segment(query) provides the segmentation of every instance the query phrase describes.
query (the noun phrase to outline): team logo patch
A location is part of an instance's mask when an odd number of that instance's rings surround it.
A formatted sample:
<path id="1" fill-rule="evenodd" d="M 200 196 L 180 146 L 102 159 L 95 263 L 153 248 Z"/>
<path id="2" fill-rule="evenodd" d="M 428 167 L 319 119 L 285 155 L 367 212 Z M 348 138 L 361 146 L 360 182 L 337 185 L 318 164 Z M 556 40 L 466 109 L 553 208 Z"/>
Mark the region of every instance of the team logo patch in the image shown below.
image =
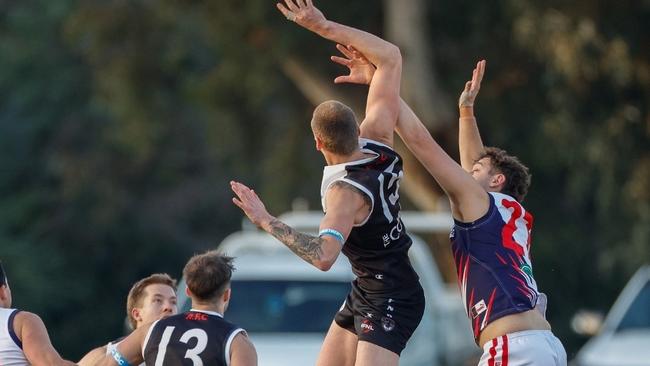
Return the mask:
<path id="1" fill-rule="evenodd" d="M 471 308 L 471 314 L 473 319 L 477 318 L 478 316 L 487 310 L 487 307 L 483 299 L 477 303 Z"/>
<path id="2" fill-rule="evenodd" d="M 372 323 L 367 319 L 363 319 L 360 326 L 361 329 L 364 334 L 374 331 L 374 327 Z"/>
<path id="3" fill-rule="evenodd" d="M 392 319 L 388 317 L 382 317 L 381 322 L 382 322 L 382 326 L 385 331 L 388 332 L 392 331 L 395 327 L 395 321 Z"/>

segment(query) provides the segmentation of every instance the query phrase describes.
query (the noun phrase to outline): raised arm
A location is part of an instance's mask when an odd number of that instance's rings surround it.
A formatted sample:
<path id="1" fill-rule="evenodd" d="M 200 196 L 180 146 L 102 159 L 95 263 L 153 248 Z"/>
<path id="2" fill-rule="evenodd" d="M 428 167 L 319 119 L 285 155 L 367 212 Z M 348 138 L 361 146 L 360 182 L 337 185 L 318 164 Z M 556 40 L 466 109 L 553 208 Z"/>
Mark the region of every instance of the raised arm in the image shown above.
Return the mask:
<path id="1" fill-rule="evenodd" d="M 400 113 L 397 125 L 397 132 L 408 147 L 447 194 L 451 203 L 454 218 L 463 222 L 470 222 L 479 219 L 488 211 L 489 205 L 488 194 L 470 174 L 462 169 L 436 142 L 426 128 L 408 105 L 401 99 L 400 104 Z"/>
<path id="2" fill-rule="evenodd" d="M 372 34 L 328 20 L 324 16 L 313 4 L 311 0 L 285 0 L 286 6 L 281 3 L 277 4 L 279 10 L 289 19 L 329 40 L 358 49 L 377 69 L 370 85 L 366 106 L 366 115 L 361 125 L 361 136 L 382 142 L 392 147 L 393 141 L 393 133 L 399 111 L 399 94 L 402 62 L 399 48 L 392 44 Z"/>
<path id="3" fill-rule="evenodd" d="M 231 187 L 237 197 L 233 199 L 233 203 L 240 207 L 252 222 L 275 237 L 301 258 L 322 271 L 329 270 L 340 253 L 342 246 L 349 234 L 354 224 L 355 216 L 364 204 L 363 200 L 360 195 L 345 187 L 331 187 L 326 198 L 328 205 L 328 210 L 320 225 L 321 232 L 325 231 L 323 235 L 315 236 L 299 232 L 279 220 L 268 213 L 262 202 L 253 190 L 238 182 L 231 182 Z"/>
<path id="4" fill-rule="evenodd" d="M 486 191 L 443 150 L 432 137 L 429 132 L 412 110 L 404 101 L 400 99 L 400 110 L 397 125 L 397 131 L 408 147 L 444 190 L 450 199 L 454 217 L 462 222 L 473 221 L 483 216 L 487 211 L 489 204 L 489 199 Z M 349 68 L 349 75 L 340 76 L 335 79 L 335 83 L 346 83 L 369 84 L 374 77 L 374 67 L 360 52 L 353 48 L 337 45 L 338 50 L 346 57 L 332 56 L 331 60 Z"/>
<path id="5" fill-rule="evenodd" d="M 20 311 L 16 316 L 14 322 L 14 331 L 23 344 L 23 351 L 30 364 L 36 366 L 68 366 L 75 365 L 73 362 L 62 359 L 51 343 L 45 326 L 40 317 L 32 313 Z"/>
<path id="6" fill-rule="evenodd" d="M 459 123 L 459 146 L 461 165 L 466 171 L 471 172 L 474 162 L 481 156 L 484 151 L 484 146 L 482 142 L 476 119 L 474 115 L 473 107 L 475 99 L 478 94 L 483 76 L 485 71 L 486 61 L 482 60 L 477 63 L 476 67 L 473 71 L 472 79 L 465 84 L 465 87 L 459 99 L 459 110 L 460 114 Z"/>

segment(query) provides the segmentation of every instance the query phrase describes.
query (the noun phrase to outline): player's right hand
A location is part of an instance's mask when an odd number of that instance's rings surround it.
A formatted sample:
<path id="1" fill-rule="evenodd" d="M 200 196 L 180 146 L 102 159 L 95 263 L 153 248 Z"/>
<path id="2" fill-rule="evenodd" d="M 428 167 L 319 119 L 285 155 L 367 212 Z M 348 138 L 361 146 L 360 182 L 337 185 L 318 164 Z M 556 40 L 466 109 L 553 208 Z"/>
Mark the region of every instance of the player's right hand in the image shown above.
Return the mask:
<path id="1" fill-rule="evenodd" d="M 231 181 L 231 188 L 237 196 L 232 199 L 233 203 L 242 209 L 249 219 L 256 225 L 261 227 L 275 218 L 269 214 L 261 200 L 254 191 L 242 183 Z"/>

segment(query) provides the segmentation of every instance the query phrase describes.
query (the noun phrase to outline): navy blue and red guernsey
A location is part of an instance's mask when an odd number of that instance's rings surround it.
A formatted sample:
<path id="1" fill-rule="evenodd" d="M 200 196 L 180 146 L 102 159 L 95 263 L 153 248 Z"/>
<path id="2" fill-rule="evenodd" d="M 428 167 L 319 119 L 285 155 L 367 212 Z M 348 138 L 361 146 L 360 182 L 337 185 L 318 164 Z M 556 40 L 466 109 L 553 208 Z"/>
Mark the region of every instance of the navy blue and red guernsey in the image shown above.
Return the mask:
<path id="1" fill-rule="evenodd" d="M 533 277 L 530 256 L 531 233 L 533 218 L 514 198 L 501 193 L 489 192 L 490 205 L 488 211 L 482 218 L 470 223 L 464 223 L 456 221 L 450 235 L 461 294 L 468 315 L 471 321 L 475 340 L 479 337 L 481 331 L 493 321 L 506 315 L 528 311 L 539 305 L 539 311 L 545 313 L 545 296 L 538 291 L 536 282 Z"/>
<path id="2" fill-rule="evenodd" d="M 187 312 L 161 319 L 153 323 L 144 341 L 143 356 L 146 365 L 156 366 L 169 365 L 187 366 L 200 365 L 226 366 L 230 364 L 230 347 L 235 336 L 244 330 L 224 320 L 221 314 L 214 312 L 193 309 Z"/>
<path id="3" fill-rule="evenodd" d="M 369 294 L 383 294 L 392 293 L 419 286 L 419 277 L 413 269 L 408 258 L 408 250 L 412 243 L 400 218 L 399 186 L 403 173 L 401 157 L 389 146 L 367 139 L 359 139 L 361 151 L 371 156 L 364 159 L 325 167 L 321 189 L 323 210 L 327 211 L 325 195 L 330 186 L 335 182 L 342 181 L 354 187 L 366 197 L 371 206 L 371 211 L 364 222 L 354 226 L 341 250 L 349 259 L 359 287 Z"/>

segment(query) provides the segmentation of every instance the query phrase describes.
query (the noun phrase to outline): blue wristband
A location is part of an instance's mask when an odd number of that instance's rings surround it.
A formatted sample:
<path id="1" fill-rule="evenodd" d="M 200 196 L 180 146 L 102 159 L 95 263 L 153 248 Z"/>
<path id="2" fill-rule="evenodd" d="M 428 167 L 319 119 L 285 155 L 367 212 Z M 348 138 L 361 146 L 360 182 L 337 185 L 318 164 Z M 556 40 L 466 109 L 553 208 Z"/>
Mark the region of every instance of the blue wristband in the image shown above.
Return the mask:
<path id="1" fill-rule="evenodd" d="M 129 363 L 122 355 L 117 349 L 117 347 L 113 346 L 115 347 L 110 347 L 110 352 L 113 358 L 117 363 L 120 366 L 131 366 Z"/>
<path id="2" fill-rule="evenodd" d="M 326 235 L 332 236 L 333 237 L 338 240 L 341 244 L 345 244 L 345 239 L 341 233 L 336 230 L 327 228 L 329 229 L 324 229 L 319 232 L 319 237 Z"/>

